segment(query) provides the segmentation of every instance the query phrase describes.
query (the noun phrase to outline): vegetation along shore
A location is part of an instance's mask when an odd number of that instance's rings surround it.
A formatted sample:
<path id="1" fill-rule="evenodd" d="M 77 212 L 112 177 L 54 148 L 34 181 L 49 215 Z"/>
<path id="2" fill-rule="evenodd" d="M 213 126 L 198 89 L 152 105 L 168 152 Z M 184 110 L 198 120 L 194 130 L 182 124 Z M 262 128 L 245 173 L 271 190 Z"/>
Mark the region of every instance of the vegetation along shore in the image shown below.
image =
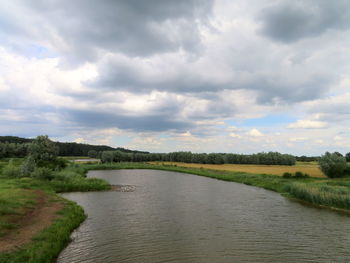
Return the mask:
<path id="1" fill-rule="evenodd" d="M 20 158 L 13 156 L 0 159 L 0 262 L 53 262 L 61 251 L 69 241 L 70 234 L 86 217 L 82 208 L 73 202 L 64 199 L 57 194 L 63 192 L 108 190 L 112 188 L 106 181 L 94 178 L 86 178 L 87 171 L 92 170 L 115 169 L 149 169 L 173 171 L 198 175 L 226 181 L 236 182 L 263 188 L 280 193 L 284 196 L 316 205 L 344 211 L 350 211 L 350 186 L 349 167 L 345 158 L 336 153 L 327 153 L 319 158 L 317 162 L 290 164 L 296 161 L 293 156 L 276 153 L 263 153 L 254 155 L 214 154 L 195 154 L 184 152 L 165 154 L 151 154 L 142 152 L 98 151 L 90 152 L 90 157 L 101 158 L 102 163 L 85 163 L 79 164 L 71 162 L 69 158 L 63 158 L 57 157 L 58 150 L 56 144 L 49 140 L 47 136 L 40 136 L 30 142 L 26 142 L 26 156 Z M 250 164 L 233 164 L 236 162 L 250 162 Z M 273 173 L 269 166 L 279 172 Z M 198 160 L 196 164 L 192 163 L 193 159 Z M 247 167 L 251 170 L 244 172 Z M 311 171 L 318 171 L 314 175 Z"/>

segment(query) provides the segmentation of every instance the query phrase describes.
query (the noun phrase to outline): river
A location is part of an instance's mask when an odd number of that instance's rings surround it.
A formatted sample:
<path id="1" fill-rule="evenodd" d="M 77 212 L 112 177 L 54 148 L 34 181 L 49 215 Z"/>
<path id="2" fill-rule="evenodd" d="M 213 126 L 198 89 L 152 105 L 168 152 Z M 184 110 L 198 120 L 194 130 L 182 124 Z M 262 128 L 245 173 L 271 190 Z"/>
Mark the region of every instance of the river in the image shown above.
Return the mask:
<path id="1" fill-rule="evenodd" d="M 333 211 L 306 206 L 289 200 L 274 192 L 233 182 L 226 182 L 199 176 L 173 172 L 150 170 L 111 170 L 107 171 L 90 171 L 87 176 L 102 178 L 115 185 L 131 185 L 135 187 L 134 191 L 124 192 L 112 191 L 62 194 L 66 198 L 74 201 L 83 207 L 88 216 L 87 220 L 72 234 L 72 241 L 62 252 L 56 262 L 63 263 L 73 263 L 148 262 L 152 263 L 163 262 L 219 262 L 318 262 L 350 262 L 350 217 Z"/>

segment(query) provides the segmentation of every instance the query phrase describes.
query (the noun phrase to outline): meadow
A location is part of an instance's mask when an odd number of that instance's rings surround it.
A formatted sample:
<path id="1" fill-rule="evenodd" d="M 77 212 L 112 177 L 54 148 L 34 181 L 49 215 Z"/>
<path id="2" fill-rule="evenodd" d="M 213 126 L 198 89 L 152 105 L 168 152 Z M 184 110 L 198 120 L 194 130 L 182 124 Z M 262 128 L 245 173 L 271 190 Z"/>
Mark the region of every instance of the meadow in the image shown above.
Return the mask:
<path id="1" fill-rule="evenodd" d="M 201 168 L 213 170 L 217 170 L 237 172 L 242 172 L 258 174 L 268 174 L 281 176 L 285 172 L 294 173 L 299 171 L 307 174 L 312 177 L 326 178 L 320 169 L 317 162 L 297 162 L 295 166 L 277 165 L 261 165 L 247 164 L 249 165 L 241 164 L 203 164 L 193 163 L 171 162 L 149 162 L 154 164 L 175 165 L 183 167 L 196 168 Z"/>

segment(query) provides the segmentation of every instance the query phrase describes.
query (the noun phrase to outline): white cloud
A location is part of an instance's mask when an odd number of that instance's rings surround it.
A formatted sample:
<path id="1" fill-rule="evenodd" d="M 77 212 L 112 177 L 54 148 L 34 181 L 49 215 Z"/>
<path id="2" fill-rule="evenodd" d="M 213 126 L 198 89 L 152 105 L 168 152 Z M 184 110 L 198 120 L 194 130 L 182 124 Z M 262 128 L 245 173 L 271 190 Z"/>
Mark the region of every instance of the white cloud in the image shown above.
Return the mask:
<path id="1" fill-rule="evenodd" d="M 235 138 L 242 138 L 242 136 L 236 133 L 232 132 L 228 134 L 230 135 L 228 136 Z"/>
<path id="2" fill-rule="evenodd" d="M 255 129 L 251 129 L 247 134 L 253 137 L 261 137 L 265 135 L 258 130 L 259 129 L 253 128 Z"/>
<path id="3" fill-rule="evenodd" d="M 328 123 L 323 121 L 304 120 L 303 120 L 298 120 L 297 122 L 289 124 L 288 127 L 288 128 L 295 129 L 323 129 L 328 127 Z"/>

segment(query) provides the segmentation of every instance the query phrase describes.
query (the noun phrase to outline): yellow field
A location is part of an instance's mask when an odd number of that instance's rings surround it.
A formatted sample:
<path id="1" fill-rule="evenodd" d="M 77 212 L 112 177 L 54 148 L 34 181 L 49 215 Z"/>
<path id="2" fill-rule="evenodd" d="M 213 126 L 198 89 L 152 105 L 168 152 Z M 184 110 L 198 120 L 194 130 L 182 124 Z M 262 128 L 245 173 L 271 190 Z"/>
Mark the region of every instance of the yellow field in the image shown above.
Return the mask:
<path id="1" fill-rule="evenodd" d="M 270 165 L 254 165 L 232 164 L 223 164 L 219 165 L 215 164 L 196 164 L 192 163 L 170 162 L 161 162 L 161 163 L 170 165 L 175 165 L 185 167 L 201 168 L 216 170 L 234 171 L 241 172 L 253 173 L 262 174 L 270 174 L 277 175 L 281 176 L 284 172 L 294 173 L 298 171 L 305 173 L 312 177 L 325 177 L 319 168 L 317 162 L 299 162 L 294 166 Z M 160 164 L 160 162 L 151 162 L 155 164 Z"/>

